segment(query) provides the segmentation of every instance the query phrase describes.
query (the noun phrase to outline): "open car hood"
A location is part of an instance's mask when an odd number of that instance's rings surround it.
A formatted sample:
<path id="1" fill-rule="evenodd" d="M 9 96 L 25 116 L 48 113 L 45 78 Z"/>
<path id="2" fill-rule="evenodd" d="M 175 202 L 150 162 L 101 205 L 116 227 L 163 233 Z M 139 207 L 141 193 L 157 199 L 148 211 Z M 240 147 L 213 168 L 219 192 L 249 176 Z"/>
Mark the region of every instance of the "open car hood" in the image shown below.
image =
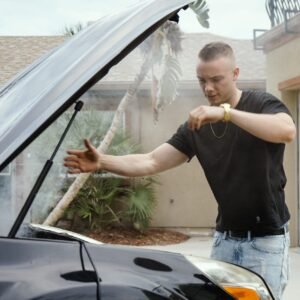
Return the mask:
<path id="1" fill-rule="evenodd" d="M 4 168 L 11 160 L 83 94 L 106 74 L 113 65 L 117 63 L 161 25 L 166 20 L 173 16 L 180 9 L 194 0 L 145 0 L 133 5 L 123 12 L 105 17 L 92 24 L 47 54 L 36 61 L 4 86 L 0 91 L 0 170 Z"/>

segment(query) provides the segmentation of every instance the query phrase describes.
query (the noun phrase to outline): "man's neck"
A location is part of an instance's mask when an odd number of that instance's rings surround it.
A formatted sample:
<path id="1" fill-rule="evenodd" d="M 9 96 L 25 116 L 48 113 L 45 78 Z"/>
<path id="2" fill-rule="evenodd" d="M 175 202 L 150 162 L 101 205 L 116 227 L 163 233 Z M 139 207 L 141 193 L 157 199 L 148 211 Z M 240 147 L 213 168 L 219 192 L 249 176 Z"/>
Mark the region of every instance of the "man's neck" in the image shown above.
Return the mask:
<path id="1" fill-rule="evenodd" d="M 231 108 L 232 106 L 233 108 L 236 107 L 240 100 L 241 99 L 242 91 L 238 89 L 236 89 L 232 99 L 232 101 L 230 101 Z"/>

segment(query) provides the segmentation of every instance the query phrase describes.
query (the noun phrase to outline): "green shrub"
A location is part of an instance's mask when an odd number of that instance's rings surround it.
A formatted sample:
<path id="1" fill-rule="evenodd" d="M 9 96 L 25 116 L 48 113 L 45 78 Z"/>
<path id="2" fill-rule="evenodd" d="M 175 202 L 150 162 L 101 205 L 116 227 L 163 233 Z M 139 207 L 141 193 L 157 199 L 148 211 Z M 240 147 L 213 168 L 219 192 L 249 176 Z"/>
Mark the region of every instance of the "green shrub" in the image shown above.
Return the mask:
<path id="1" fill-rule="evenodd" d="M 140 231 L 144 231 L 149 227 L 155 203 L 154 183 L 157 183 L 153 178 L 149 177 L 141 179 L 131 179 L 119 177 L 109 177 L 102 174 L 93 174 L 88 180 L 85 185 L 80 191 L 69 208 L 65 211 L 65 218 L 72 221 L 72 229 L 83 230 L 88 230 L 101 229 L 113 226 L 128 226 Z"/>
<path id="2" fill-rule="evenodd" d="M 140 231 L 144 231 L 149 227 L 151 220 L 153 211 L 155 207 L 156 201 L 154 188 L 153 184 L 157 182 L 151 177 L 146 177 L 148 178 L 141 179 L 136 182 L 132 184 L 131 190 L 128 199 L 127 208 L 125 213 L 130 222 L 134 228 Z"/>

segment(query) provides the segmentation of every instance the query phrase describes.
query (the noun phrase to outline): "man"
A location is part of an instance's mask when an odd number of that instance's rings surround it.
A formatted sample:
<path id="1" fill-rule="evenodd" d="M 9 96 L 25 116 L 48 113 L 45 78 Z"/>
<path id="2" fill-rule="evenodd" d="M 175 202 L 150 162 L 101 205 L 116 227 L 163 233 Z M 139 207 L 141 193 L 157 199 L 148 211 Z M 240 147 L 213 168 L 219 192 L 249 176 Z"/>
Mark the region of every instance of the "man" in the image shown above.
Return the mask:
<path id="1" fill-rule="evenodd" d="M 290 218 L 284 197 L 284 189 L 286 182 L 283 165 L 284 144 L 293 140 L 296 132 L 295 126 L 288 110 L 283 103 L 270 94 L 251 91 L 242 91 L 237 88 L 236 83 L 239 73 L 231 46 L 224 43 L 218 42 L 208 44 L 199 52 L 199 62 L 196 70 L 200 85 L 210 105 L 201 105 L 190 112 L 187 122 L 181 126 L 171 139 L 149 153 L 120 156 L 99 154 L 89 141 L 85 141 L 87 151 L 69 150 L 64 162 L 70 173 L 89 172 L 104 170 L 126 176 L 144 176 L 158 173 L 179 165 L 196 156 L 203 168 L 208 181 L 218 203 L 218 215 L 211 257 L 217 259 L 238 264 L 253 270 L 262 275 L 271 287 L 276 299 L 280 299 L 287 281 L 289 236 L 286 224 Z"/>

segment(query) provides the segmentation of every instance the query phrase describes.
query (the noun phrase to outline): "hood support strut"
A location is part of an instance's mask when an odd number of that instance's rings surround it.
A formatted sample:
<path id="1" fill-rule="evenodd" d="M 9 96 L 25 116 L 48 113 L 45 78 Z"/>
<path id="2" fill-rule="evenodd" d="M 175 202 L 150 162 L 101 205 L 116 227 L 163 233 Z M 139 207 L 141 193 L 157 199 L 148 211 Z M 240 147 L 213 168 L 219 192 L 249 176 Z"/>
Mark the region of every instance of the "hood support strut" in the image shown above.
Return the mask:
<path id="1" fill-rule="evenodd" d="M 77 114 L 83 106 L 83 101 L 78 101 L 75 106 L 75 110 L 57 145 L 50 158 L 46 162 L 33 187 L 19 214 L 10 231 L 8 235 L 9 238 L 15 238 L 16 235 L 28 212 L 35 198 L 43 183 L 53 164 L 53 160 L 59 149 L 63 141 L 73 122 Z"/>

